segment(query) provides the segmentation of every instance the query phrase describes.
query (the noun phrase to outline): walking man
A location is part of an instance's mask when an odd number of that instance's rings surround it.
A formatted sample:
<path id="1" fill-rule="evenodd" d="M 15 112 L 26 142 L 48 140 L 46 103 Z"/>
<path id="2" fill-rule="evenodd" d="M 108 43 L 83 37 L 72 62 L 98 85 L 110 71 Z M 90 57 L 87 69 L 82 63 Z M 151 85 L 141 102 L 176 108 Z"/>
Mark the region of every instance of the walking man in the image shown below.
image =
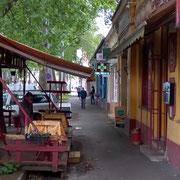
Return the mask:
<path id="1" fill-rule="evenodd" d="M 87 93 L 84 89 L 83 87 L 80 93 L 81 97 L 81 108 L 84 109 L 85 109 L 85 105 L 86 101 Z"/>

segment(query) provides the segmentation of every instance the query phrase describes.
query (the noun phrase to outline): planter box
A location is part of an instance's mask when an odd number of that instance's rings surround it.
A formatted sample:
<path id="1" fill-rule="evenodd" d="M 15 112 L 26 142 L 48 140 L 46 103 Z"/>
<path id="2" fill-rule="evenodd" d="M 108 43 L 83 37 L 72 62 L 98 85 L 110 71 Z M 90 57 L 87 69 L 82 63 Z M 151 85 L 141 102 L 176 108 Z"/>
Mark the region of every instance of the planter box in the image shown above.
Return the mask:
<path id="1" fill-rule="evenodd" d="M 49 139 L 49 136 L 45 137 L 41 136 L 33 136 L 29 134 L 26 134 L 25 137 L 26 141 L 30 142 L 34 142 L 42 144 L 43 143 L 48 143 Z"/>

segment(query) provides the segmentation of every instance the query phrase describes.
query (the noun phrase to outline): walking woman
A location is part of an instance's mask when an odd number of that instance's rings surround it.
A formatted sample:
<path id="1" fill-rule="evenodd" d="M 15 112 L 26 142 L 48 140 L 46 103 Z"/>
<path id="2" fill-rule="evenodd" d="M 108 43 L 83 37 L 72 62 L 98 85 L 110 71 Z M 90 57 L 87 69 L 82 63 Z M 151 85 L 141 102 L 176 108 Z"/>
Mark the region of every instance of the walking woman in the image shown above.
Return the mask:
<path id="1" fill-rule="evenodd" d="M 91 104 L 95 104 L 95 90 L 93 85 L 92 88 L 92 89 L 90 93 L 91 97 Z"/>

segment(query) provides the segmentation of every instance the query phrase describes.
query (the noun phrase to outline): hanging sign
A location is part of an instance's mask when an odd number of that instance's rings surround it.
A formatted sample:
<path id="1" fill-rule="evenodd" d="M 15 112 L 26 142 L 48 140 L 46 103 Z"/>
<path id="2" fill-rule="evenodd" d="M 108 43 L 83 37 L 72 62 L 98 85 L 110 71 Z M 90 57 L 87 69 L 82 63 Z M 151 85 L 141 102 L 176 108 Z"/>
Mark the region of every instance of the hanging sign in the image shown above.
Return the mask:
<path id="1" fill-rule="evenodd" d="M 180 27 L 180 0 L 176 0 L 176 25 L 179 29 Z"/>
<path id="2" fill-rule="evenodd" d="M 109 75 L 109 63 L 100 62 L 96 64 L 95 73 L 95 74 L 100 75 Z"/>
<path id="3" fill-rule="evenodd" d="M 97 53 L 96 56 L 96 60 L 103 60 L 103 53 Z"/>

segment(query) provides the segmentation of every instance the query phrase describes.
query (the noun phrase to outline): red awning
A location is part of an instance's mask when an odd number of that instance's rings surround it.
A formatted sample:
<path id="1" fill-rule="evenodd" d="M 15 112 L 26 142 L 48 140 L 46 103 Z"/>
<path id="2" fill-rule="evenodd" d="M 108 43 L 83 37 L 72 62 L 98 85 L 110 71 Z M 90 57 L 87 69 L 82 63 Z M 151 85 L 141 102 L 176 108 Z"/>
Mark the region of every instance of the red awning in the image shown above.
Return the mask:
<path id="1" fill-rule="evenodd" d="M 1 47 L 10 51 L 23 57 L 28 60 L 31 60 L 38 63 L 43 65 L 65 73 L 71 74 L 77 76 L 86 78 L 91 77 L 92 73 L 93 73 L 93 69 L 88 67 L 83 66 L 57 57 L 38 50 L 31 47 L 25 45 L 16 41 L 10 39 L 0 34 L 0 47 Z"/>

